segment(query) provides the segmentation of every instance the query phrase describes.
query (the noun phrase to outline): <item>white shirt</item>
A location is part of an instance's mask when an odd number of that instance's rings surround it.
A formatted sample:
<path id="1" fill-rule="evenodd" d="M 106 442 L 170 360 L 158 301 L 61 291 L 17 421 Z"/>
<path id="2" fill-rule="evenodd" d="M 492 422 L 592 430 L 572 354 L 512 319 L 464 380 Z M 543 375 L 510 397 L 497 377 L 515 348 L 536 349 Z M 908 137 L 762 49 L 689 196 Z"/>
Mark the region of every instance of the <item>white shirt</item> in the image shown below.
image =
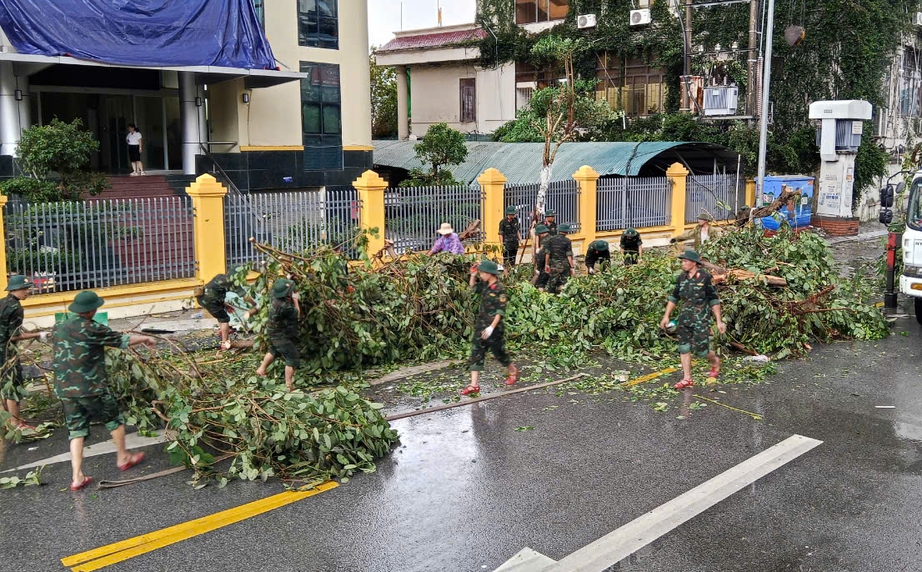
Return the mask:
<path id="1" fill-rule="evenodd" d="M 140 145 L 142 137 L 141 132 L 136 131 L 132 133 L 130 133 L 126 136 L 126 140 L 128 145 Z"/>

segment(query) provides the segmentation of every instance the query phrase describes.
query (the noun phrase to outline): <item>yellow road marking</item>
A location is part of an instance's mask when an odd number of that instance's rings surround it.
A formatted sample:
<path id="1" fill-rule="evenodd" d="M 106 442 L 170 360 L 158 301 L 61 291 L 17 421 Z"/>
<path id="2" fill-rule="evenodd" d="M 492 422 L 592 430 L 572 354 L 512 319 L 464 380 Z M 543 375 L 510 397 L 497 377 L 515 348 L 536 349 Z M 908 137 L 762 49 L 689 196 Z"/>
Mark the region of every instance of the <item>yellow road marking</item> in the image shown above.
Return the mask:
<path id="1" fill-rule="evenodd" d="M 718 401 L 700 396 L 696 394 L 693 396 L 698 399 L 724 407 L 733 411 L 739 412 L 747 415 L 751 417 L 755 420 L 762 420 L 763 418 L 761 415 L 727 405 Z"/>
<path id="2" fill-rule="evenodd" d="M 623 387 L 631 387 L 643 383 L 674 372 L 679 368 L 671 367 L 659 371 L 645 375 L 620 384 Z"/>
<path id="3" fill-rule="evenodd" d="M 163 547 L 255 516 L 337 487 L 338 483 L 329 481 L 307 491 L 288 491 L 207 516 L 71 556 L 62 559 L 62 564 L 71 568 L 73 572 L 91 572 Z"/>

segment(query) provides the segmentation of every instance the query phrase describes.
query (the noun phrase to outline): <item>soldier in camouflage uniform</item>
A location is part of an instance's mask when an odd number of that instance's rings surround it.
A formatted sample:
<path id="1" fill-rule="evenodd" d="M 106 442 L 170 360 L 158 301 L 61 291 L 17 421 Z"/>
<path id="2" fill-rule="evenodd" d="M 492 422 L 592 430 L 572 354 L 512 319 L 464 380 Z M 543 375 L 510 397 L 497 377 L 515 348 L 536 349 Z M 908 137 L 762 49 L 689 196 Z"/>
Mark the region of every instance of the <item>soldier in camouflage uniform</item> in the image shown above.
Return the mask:
<path id="1" fill-rule="evenodd" d="M 620 245 L 624 258 L 623 265 L 630 265 L 637 264 L 641 258 L 643 249 L 641 236 L 636 229 L 630 227 L 624 231 L 620 240 Z"/>
<path id="2" fill-rule="evenodd" d="M 601 271 L 609 267 L 611 258 L 608 241 L 603 240 L 596 240 L 590 243 L 585 259 L 585 263 L 589 275 L 595 274 L 595 265 L 599 264 Z"/>
<path id="3" fill-rule="evenodd" d="M 21 328 L 25 317 L 21 302 L 29 296 L 32 285 L 24 276 L 16 275 L 10 277 L 6 290 L 10 293 L 0 301 L 0 397 L 3 401 L 4 408 L 10 413 L 12 427 L 26 435 L 34 433 L 35 428 L 27 424 L 20 416 L 19 402 L 24 398 L 24 380 L 16 342 L 27 339 L 47 339 L 49 333 L 22 333 Z"/>
<path id="4" fill-rule="evenodd" d="M 518 379 L 518 370 L 506 352 L 504 346 L 504 318 L 507 299 L 506 291 L 497 276 L 501 271 L 497 264 L 489 260 L 485 260 L 470 269 L 470 285 L 481 298 L 480 308 L 476 318 L 472 343 L 472 351 L 470 359 L 471 383 L 459 393 L 464 396 L 480 392 L 479 375 L 483 368 L 487 350 L 489 349 L 497 360 L 509 370 L 505 385 L 513 385 Z"/>
<path id="5" fill-rule="evenodd" d="M 675 288 L 668 300 L 667 306 L 660 325 L 663 329 L 667 328 L 670 321 L 670 315 L 680 301 L 682 302 L 677 321 L 677 337 L 684 378 L 673 387 L 680 389 L 693 387 L 692 374 L 692 354 L 698 357 L 706 357 L 710 363 L 708 378 L 716 378 L 719 373 L 721 360 L 710 348 L 710 327 L 709 312 L 713 313 L 720 334 L 726 333 L 726 326 L 722 320 L 721 309 L 716 289 L 709 273 L 700 268 L 701 259 L 695 250 L 687 250 L 680 256 L 682 271 L 677 277 Z"/>
<path id="6" fill-rule="evenodd" d="M 556 214 L 553 209 L 547 209 L 545 212 L 545 219 L 543 224 L 549 229 L 548 233 L 550 237 L 558 234 L 558 226 L 555 220 Z"/>
<path id="7" fill-rule="evenodd" d="M 510 206 L 505 209 L 506 217 L 499 223 L 499 236 L 503 246 L 503 265 L 512 268 L 515 264 L 519 247 L 520 229 L 520 224 L 516 216 L 516 212 L 515 207 Z"/>
<path id="8" fill-rule="evenodd" d="M 557 294 L 566 283 L 569 277 L 573 275 L 575 269 L 571 242 L 567 235 L 570 231 L 569 225 L 565 223 L 558 228 L 558 234 L 546 240 L 542 251 L 547 258 L 545 270 L 549 276 L 546 291 Z"/>
<path id="9" fill-rule="evenodd" d="M 230 276 L 222 273 L 215 276 L 202 288 L 201 295 L 196 291 L 198 304 L 219 322 L 219 333 L 221 340 L 221 349 L 230 349 L 230 343 L 229 339 L 231 330 L 229 311 L 233 313 L 234 309 L 225 302 L 228 291 L 234 292 L 239 296 L 246 299 L 247 303 L 254 304 L 253 300 L 245 296 L 243 289 L 236 286 Z M 247 311 L 244 316 L 248 320 L 253 311 Z"/>
<path id="10" fill-rule="evenodd" d="M 144 453 L 129 454 L 125 446 L 125 421 L 114 395 L 108 386 L 105 365 L 105 347 L 126 348 L 140 343 L 153 348 L 154 341 L 152 337 L 122 334 L 92 320 L 97 310 L 105 301 L 92 291 L 83 291 L 78 294 L 68 309 L 74 314 L 55 326 L 51 335 L 54 353 L 53 363 L 55 392 L 62 402 L 70 440 L 70 449 L 73 473 L 70 490 L 79 490 L 92 482 L 92 478 L 83 474 L 82 467 L 84 441 L 89 434 L 91 418 L 96 418 L 106 424 L 117 450 L 117 467 L 124 471 L 143 461 Z"/>
<path id="11" fill-rule="evenodd" d="M 295 370 L 300 367 L 299 345 L 300 341 L 300 327 L 299 320 L 300 316 L 299 295 L 294 290 L 294 283 L 287 279 L 279 279 L 272 285 L 272 301 L 269 311 L 269 318 L 267 326 L 267 333 L 269 344 L 269 349 L 257 371 L 257 375 L 265 377 L 267 373 L 267 367 L 280 355 L 285 361 L 285 381 L 288 391 L 293 391 L 293 378 Z"/>
<path id="12" fill-rule="evenodd" d="M 546 265 L 546 255 L 540 250 L 536 246 L 533 253 L 535 269 L 534 275 L 531 283 L 543 291 L 546 286 L 549 276 L 545 271 Z M 535 236 L 541 241 L 547 237 L 549 230 L 544 224 L 540 224 L 535 227 Z"/>

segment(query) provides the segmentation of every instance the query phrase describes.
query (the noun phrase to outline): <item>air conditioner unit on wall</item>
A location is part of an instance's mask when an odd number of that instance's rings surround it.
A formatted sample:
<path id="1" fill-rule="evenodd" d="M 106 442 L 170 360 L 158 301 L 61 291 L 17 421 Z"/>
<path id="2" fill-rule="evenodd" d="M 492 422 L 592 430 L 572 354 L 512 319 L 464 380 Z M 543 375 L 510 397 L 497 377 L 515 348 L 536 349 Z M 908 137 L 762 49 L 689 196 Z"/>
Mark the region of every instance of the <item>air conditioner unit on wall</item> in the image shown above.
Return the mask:
<path id="1" fill-rule="evenodd" d="M 738 102 L 738 86 L 713 86 L 704 88 L 704 102 L 703 107 L 705 116 L 733 115 L 736 114 Z"/>
<path id="2" fill-rule="evenodd" d="M 640 9 L 636 10 L 630 10 L 630 26 L 645 25 L 651 23 L 652 19 L 650 9 Z"/>
<path id="3" fill-rule="evenodd" d="M 916 12 L 914 15 L 914 20 L 913 22 L 915 26 L 919 26 L 922 27 L 922 12 Z"/>
<path id="4" fill-rule="evenodd" d="M 578 29 L 594 28 L 597 24 L 597 19 L 595 14 L 586 14 L 584 15 L 579 15 L 577 19 L 577 25 Z"/>

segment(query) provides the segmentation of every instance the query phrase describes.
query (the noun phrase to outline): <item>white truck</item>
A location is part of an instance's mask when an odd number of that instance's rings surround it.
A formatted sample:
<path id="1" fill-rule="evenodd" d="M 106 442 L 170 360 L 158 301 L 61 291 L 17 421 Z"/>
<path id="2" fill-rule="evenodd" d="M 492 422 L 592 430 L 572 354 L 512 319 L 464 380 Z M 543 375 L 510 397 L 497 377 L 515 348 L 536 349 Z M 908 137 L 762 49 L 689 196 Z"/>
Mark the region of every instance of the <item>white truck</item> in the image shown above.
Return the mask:
<path id="1" fill-rule="evenodd" d="M 922 325 L 922 169 L 914 173 L 910 186 L 905 229 L 903 231 L 901 244 L 903 261 L 903 269 L 899 279 L 899 289 L 901 293 L 913 299 L 917 321 Z M 881 214 L 881 222 L 884 222 L 884 210 Z M 892 188 L 899 195 L 899 188 Z M 887 198 L 883 196 L 884 190 L 882 190 L 882 199 Z"/>

